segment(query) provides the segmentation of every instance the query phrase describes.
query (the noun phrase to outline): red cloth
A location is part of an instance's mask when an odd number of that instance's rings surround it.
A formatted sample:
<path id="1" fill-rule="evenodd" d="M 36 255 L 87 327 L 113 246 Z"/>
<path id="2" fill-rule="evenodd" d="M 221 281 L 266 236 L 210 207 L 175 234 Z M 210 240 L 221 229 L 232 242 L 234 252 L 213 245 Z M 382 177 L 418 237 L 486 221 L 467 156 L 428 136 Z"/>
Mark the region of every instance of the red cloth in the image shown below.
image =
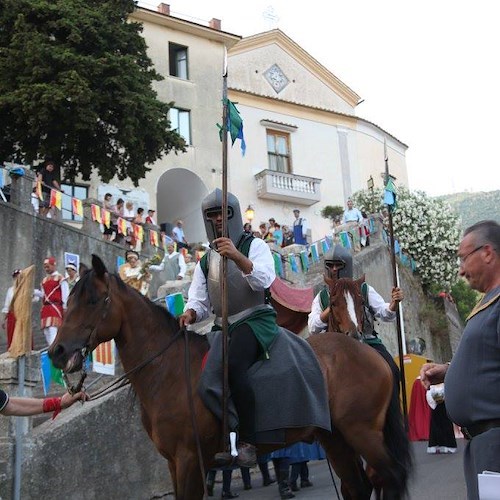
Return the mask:
<path id="1" fill-rule="evenodd" d="M 51 275 L 44 278 L 41 285 L 44 292 L 43 305 L 41 311 L 41 328 L 53 326 L 60 326 L 62 322 L 63 311 L 62 300 L 61 282 L 63 278 L 58 272 L 56 275 Z"/>
<path id="2" fill-rule="evenodd" d="M 428 440 L 429 438 L 431 410 L 426 399 L 426 390 L 421 383 L 420 378 L 417 378 L 413 384 L 411 395 L 411 399 L 409 411 L 409 437 L 410 441 Z"/>
<path id="3" fill-rule="evenodd" d="M 12 341 L 15 328 L 16 319 L 14 313 L 10 310 L 6 315 L 6 322 L 7 344 L 7 349 L 9 349 Z"/>
<path id="4" fill-rule="evenodd" d="M 311 311 L 311 306 L 314 298 L 313 287 L 305 288 L 297 288 L 289 286 L 285 282 L 278 278 L 276 278 L 270 288 L 272 298 L 277 302 L 290 310 L 309 314 Z"/>

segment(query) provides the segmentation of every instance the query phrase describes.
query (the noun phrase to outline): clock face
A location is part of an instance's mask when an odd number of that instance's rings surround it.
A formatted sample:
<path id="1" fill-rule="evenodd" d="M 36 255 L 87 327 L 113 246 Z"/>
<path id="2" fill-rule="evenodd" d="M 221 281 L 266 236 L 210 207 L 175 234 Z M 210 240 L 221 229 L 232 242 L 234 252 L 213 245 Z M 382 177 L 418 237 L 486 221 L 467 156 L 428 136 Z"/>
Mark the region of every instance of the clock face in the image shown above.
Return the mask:
<path id="1" fill-rule="evenodd" d="M 278 94 L 280 92 L 288 85 L 289 81 L 288 79 L 278 65 L 275 64 L 269 68 L 264 74 L 266 79 Z"/>

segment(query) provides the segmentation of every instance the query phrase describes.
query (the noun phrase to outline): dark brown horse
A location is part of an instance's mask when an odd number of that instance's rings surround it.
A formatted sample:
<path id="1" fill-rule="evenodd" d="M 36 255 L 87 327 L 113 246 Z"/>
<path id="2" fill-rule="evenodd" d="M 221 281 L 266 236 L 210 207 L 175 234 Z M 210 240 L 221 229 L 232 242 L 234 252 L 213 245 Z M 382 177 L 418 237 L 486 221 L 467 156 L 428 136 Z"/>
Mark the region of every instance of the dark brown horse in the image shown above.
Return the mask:
<path id="1" fill-rule="evenodd" d="M 139 367 L 128 376 L 140 401 L 144 426 L 158 450 L 168 461 L 177 499 L 194 500 L 203 498 L 204 480 L 201 473 L 188 393 L 187 370 L 183 361 L 185 354 L 185 337 L 179 334 L 178 321 L 164 309 L 154 304 L 126 285 L 115 275 L 109 274 L 100 258 L 93 255 L 92 270 L 84 275 L 75 287 L 69 299 L 67 312 L 49 353 L 55 365 L 70 373 L 81 369 L 84 355 L 102 342 L 115 339 L 123 367 L 127 372 Z M 287 430 L 287 443 L 319 439 L 341 481 L 344 498 L 369 499 L 372 488 L 360 464 L 360 456 L 380 473 L 385 485 L 401 497 L 405 489 L 407 473 L 396 446 L 385 439 L 387 426 L 392 425 L 386 419 L 392 376 L 385 362 L 370 348 L 341 334 L 315 335 L 310 341 L 320 363 L 329 393 L 330 412 L 334 431 L 330 433 L 313 428 Z M 201 442 L 202 457 L 205 467 L 212 466 L 212 458 L 222 445 L 220 422 L 205 407 L 196 392 L 203 358 L 209 345 L 201 335 L 189 334 L 188 357 L 191 377 L 189 383 L 193 397 L 194 414 Z M 259 446 L 259 453 L 271 452 L 272 446 Z M 156 352 L 161 354 L 147 362 Z"/>

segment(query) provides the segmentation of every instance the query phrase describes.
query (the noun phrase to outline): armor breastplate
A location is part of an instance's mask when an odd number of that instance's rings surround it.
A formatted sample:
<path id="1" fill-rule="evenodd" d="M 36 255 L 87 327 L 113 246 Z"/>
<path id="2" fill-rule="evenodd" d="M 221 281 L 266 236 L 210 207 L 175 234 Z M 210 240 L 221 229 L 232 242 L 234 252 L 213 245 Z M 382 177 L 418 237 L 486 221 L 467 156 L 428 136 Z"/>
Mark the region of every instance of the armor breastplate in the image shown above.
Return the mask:
<path id="1" fill-rule="evenodd" d="M 228 305 L 228 315 L 231 316 L 248 309 L 265 304 L 265 291 L 254 291 L 250 286 L 240 270 L 233 260 L 227 259 L 227 267 Z M 208 267 L 207 284 L 209 299 L 216 317 L 222 317 L 222 306 L 221 283 L 220 270 L 222 262 L 222 258 L 217 252 L 210 250 L 208 257 Z"/>

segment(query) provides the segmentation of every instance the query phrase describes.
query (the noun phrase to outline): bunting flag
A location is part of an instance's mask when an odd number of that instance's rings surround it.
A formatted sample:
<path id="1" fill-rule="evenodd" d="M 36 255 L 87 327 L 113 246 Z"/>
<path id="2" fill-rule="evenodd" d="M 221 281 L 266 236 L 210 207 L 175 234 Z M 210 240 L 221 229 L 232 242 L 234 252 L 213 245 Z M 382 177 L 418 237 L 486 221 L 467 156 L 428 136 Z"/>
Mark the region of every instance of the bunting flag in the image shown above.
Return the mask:
<path id="1" fill-rule="evenodd" d="M 339 233 L 339 237 L 341 245 L 345 248 L 349 248 L 348 249 L 352 248 L 351 242 L 348 233 L 345 231 L 343 231 Z"/>
<path id="2" fill-rule="evenodd" d="M 184 311 L 184 299 L 182 293 L 176 293 L 165 296 L 165 301 L 167 309 L 174 317 L 179 317 Z"/>
<path id="3" fill-rule="evenodd" d="M 43 201 L 42 183 L 41 180 L 38 180 L 36 184 L 36 194 L 39 199 Z"/>
<path id="4" fill-rule="evenodd" d="M 399 243 L 398 240 L 395 239 L 394 242 L 394 251 L 396 255 L 400 255 L 401 253 L 401 248 Z"/>
<path id="5" fill-rule="evenodd" d="M 302 266 L 303 271 L 306 272 L 308 271 L 309 267 L 309 263 L 307 254 L 305 250 L 304 250 L 300 252 L 300 258 Z"/>
<path id="6" fill-rule="evenodd" d="M 310 248 L 311 252 L 311 256 L 313 263 L 315 263 L 319 262 L 320 259 L 319 258 L 318 247 L 317 242 L 315 242 L 311 244 Z"/>
<path id="7" fill-rule="evenodd" d="M 291 267 L 292 272 L 293 272 L 297 273 L 298 271 L 297 263 L 294 255 L 292 254 L 288 254 L 288 260 Z"/>
<path id="8" fill-rule="evenodd" d="M 78 217 L 83 217 L 83 207 L 82 202 L 81 200 L 76 198 L 72 198 L 72 209 L 73 215 L 80 216 Z"/>
<path id="9" fill-rule="evenodd" d="M 115 375 L 115 370 L 116 352 L 114 340 L 113 339 L 97 346 L 97 348 L 93 351 L 92 355 L 93 363 L 93 371 L 99 373 L 110 375 Z"/>
<path id="10" fill-rule="evenodd" d="M 273 252 L 273 256 L 275 269 L 276 276 L 283 277 L 283 268 L 280 254 L 276 252 Z"/>
<path id="11" fill-rule="evenodd" d="M 127 235 L 127 227 L 126 220 L 118 216 L 117 223 L 118 232 L 125 236 Z"/>
<path id="12" fill-rule="evenodd" d="M 238 110 L 233 102 L 228 99 L 225 99 L 224 104 L 227 105 L 227 130 L 231 137 L 232 145 L 234 145 L 236 139 L 240 139 L 241 143 L 241 148 L 242 156 L 245 156 L 246 149 L 246 145 L 243 132 L 243 121 Z M 222 141 L 223 126 L 218 125 L 219 129 L 220 140 Z"/>
<path id="13" fill-rule="evenodd" d="M 396 187 L 391 177 L 390 176 L 385 186 L 384 195 L 384 204 L 386 204 L 391 212 L 395 211 L 397 207 L 396 198 Z"/>
<path id="14" fill-rule="evenodd" d="M 326 239 L 322 240 L 321 241 L 322 250 L 323 254 L 326 254 L 330 248 L 328 243 Z"/>
<path id="15" fill-rule="evenodd" d="M 159 243 L 158 232 L 156 231 L 150 230 L 149 232 L 150 240 L 150 244 L 156 247 L 159 247 Z"/>
<path id="16" fill-rule="evenodd" d="M 99 222 L 100 224 L 102 219 L 101 216 L 101 211 L 100 206 L 93 204 L 91 206 L 91 212 L 92 220 L 95 222 Z"/>
<path id="17" fill-rule="evenodd" d="M 62 193 L 59 191 L 55 189 L 51 189 L 50 198 L 50 205 L 51 207 L 55 207 L 60 210 L 61 210 L 62 206 Z"/>
<path id="18" fill-rule="evenodd" d="M 111 224 L 110 220 L 111 214 L 108 210 L 104 209 L 101 209 L 101 222 L 105 227 L 109 229 Z"/>
<path id="19" fill-rule="evenodd" d="M 133 228 L 134 238 L 142 242 L 144 239 L 144 231 L 143 227 L 137 224 L 132 224 Z"/>

